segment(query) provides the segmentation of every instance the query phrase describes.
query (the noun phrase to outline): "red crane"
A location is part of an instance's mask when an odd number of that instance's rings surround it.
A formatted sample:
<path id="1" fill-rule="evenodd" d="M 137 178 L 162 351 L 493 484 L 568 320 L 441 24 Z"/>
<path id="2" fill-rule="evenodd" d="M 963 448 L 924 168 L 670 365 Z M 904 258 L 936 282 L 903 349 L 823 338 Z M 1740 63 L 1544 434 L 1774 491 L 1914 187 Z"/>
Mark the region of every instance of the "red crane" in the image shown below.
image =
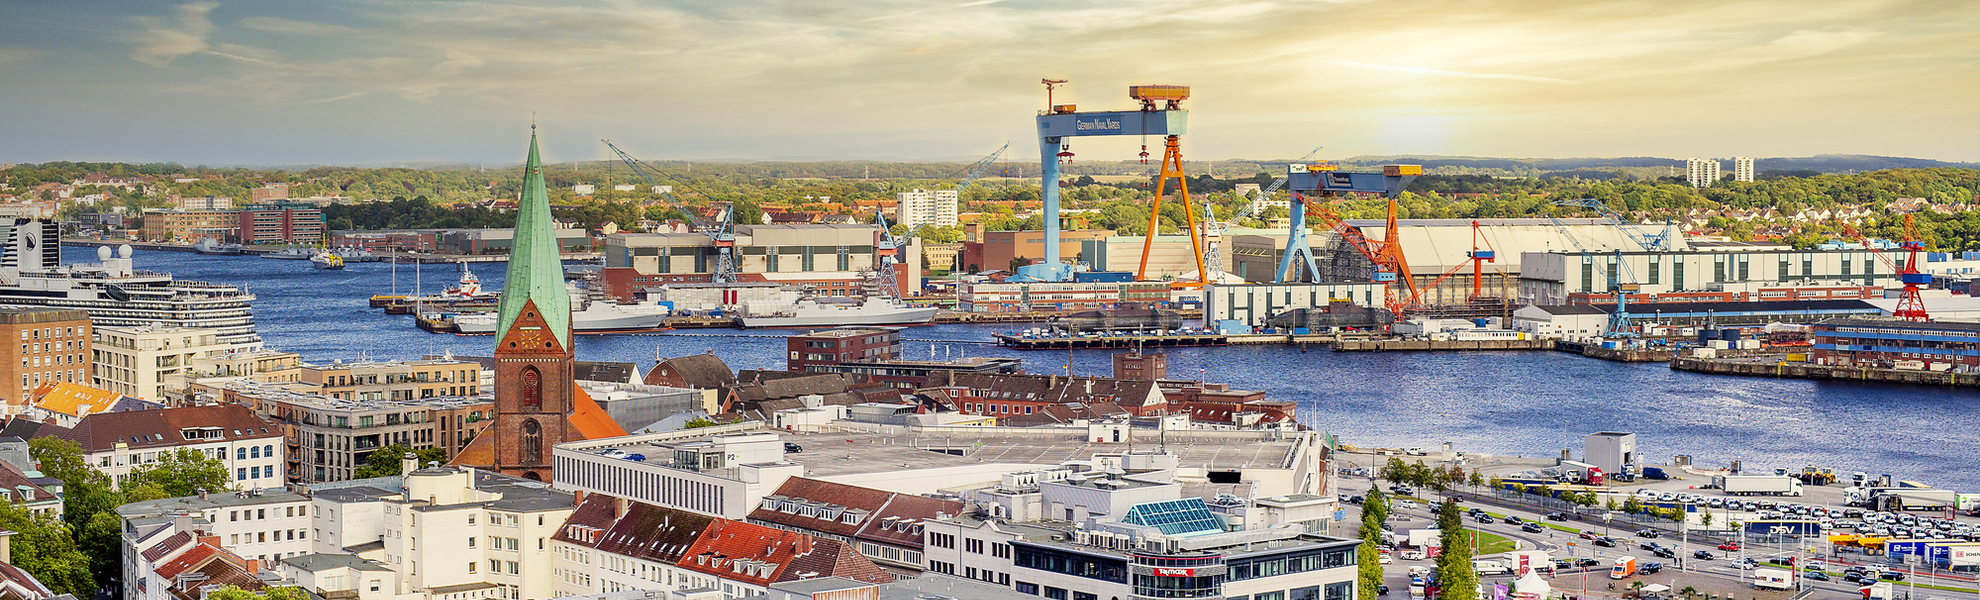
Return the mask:
<path id="1" fill-rule="evenodd" d="M 1472 250 L 1467 254 L 1467 259 L 1452 267 L 1421 289 L 1426 290 L 1435 290 L 1444 281 L 1469 265 L 1473 272 L 1472 289 L 1468 301 L 1476 302 L 1482 295 L 1482 264 L 1488 262 L 1495 262 L 1495 252 L 1488 240 L 1483 238 L 1478 221 L 1471 221 L 1473 240 Z M 1421 296 L 1413 296 L 1408 306 L 1412 307 L 1421 304 Z M 1485 240 L 1486 246 L 1481 250 L 1478 243 Z"/>
<path id="2" fill-rule="evenodd" d="M 1842 225 L 1845 238 L 1855 240 L 1866 250 L 1895 272 L 1904 287 L 1892 316 L 1905 320 L 1923 322 L 1931 320 L 1922 301 L 1920 290 L 1932 283 L 1932 276 L 1917 270 L 1923 245 L 1919 238 L 1913 216 L 1908 213 L 1905 217 L 1904 235 L 1906 239 L 1898 245 L 1907 253 L 1903 264 L 1899 265 L 1886 255 L 1873 249 L 1870 243 L 1863 235 L 1847 224 Z"/>
<path id="3" fill-rule="evenodd" d="M 1905 240 L 1900 246 L 1908 251 L 1904 267 L 1899 272 L 1899 278 L 1904 287 L 1893 315 L 1901 319 L 1923 322 L 1930 320 L 1921 298 L 1920 292 L 1921 286 L 1929 286 L 1932 281 L 1932 275 L 1918 271 L 1918 265 L 1923 244 L 1920 240 L 1911 214 L 1906 214 L 1905 219 Z"/>

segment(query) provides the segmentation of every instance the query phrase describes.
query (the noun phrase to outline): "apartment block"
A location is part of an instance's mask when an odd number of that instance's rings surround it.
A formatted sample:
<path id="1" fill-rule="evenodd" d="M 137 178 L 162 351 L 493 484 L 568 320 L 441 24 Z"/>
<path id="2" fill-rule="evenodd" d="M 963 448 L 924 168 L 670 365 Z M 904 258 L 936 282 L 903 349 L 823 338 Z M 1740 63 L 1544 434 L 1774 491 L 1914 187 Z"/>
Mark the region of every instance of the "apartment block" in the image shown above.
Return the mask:
<path id="1" fill-rule="evenodd" d="M 440 396 L 412 398 L 401 392 L 398 399 L 351 399 L 308 393 L 308 385 L 266 384 L 240 380 L 194 384 L 191 389 L 195 397 L 246 406 L 281 425 L 289 470 L 299 482 L 326 482 L 352 480 L 355 470 L 366 465 L 375 450 L 396 443 L 415 449 L 442 448 L 452 457 L 493 421 L 494 405 L 491 397 Z"/>
<path id="2" fill-rule="evenodd" d="M 336 363 L 328 365 L 305 365 L 301 368 L 300 381 L 318 386 L 322 395 L 347 400 L 408 400 L 438 397 L 477 396 L 481 394 L 481 382 L 484 374 L 480 363 L 453 359 Z"/>
<path id="3" fill-rule="evenodd" d="M 19 339 L 19 347 L 9 344 L 0 349 L 0 385 L 19 379 L 20 385 L 11 393 L 0 393 L 0 399 L 6 399 L 6 415 L 20 414 L 32 390 L 48 382 L 86 383 L 91 381 L 90 361 L 93 330 L 89 315 L 86 310 L 15 306 L 0 306 L 0 339 Z"/>
<path id="4" fill-rule="evenodd" d="M 122 412 L 103 412 L 85 416 L 74 430 L 58 431 L 46 427 L 36 433 L 36 437 L 58 436 L 78 443 L 86 461 L 120 484 L 137 467 L 158 462 L 161 456 L 183 449 L 193 450 L 222 461 L 232 476 L 234 488 L 246 490 L 283 487 L 287 478 L 280 428 L 242 405 L 223 404 L 215 405 Z"/>
<path id="5" fill-rule="evenodd" d="M 223 240 L 235 239 L 240 232 L 241 224 L 237 212 L 225 209 L 187 210 L 174 210 L 153 209 L 144 211 L 143 225 L 139 232 L 147 240 L 166 242 L 172 241 L 191 242 L 207 237 Z"/>
<path id="6" fill-rule="evenodd" d="M 223 356 L 235 349 L 234 345 L 220 341 L 217 330 L 206 328 L 147 327 L 97 327 L 90 354 L 92 387 L 157 402 L 166 401 L 168 379 L 192 374 L 196 360 Z"/>
<path id="7" fill-rule="evenodd" d="M 907 226 L 911 229 L 926 225 L 937 227 L 952 227 L 958 224 L 958 190 L 924 190 L 919 188 L 910 191 L 898 193 L 896 223 Z"/>
<path id="8" fill-rule="evenodd" d="M 1708 187 L 1720 179 L 1721 164 L 1716 159 L 1696 158 L 1691 158 L 1686 160 L 1687 166 L 1687 182 L 1697 188 Z"/>
<path id="9" fill-rule="evenodd" d="M 237 239 L 240 243 L 253 245 L 300 244 L 316 244 L 323 241 L 325 232 L 324 217 L 319 209 L 306 205 L 286 203 L 252 205 L 235 213 Z"/>

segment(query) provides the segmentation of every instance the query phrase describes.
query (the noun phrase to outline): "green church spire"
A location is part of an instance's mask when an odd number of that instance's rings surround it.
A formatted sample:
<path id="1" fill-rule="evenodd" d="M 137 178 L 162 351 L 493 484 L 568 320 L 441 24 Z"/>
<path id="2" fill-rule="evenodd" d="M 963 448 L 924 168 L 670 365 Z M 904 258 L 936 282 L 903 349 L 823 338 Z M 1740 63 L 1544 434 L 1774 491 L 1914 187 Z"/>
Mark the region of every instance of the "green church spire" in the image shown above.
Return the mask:
<path id="1" fill-rule="evenodd" d="M 534 130 L 533 126 L 521 198 L 517 208 L 517 218 L 504 289 L 499 304 L 499 317 L 496 333 L 498 337 L 507 334 L 528 301 L 534 301 L 536 308 L 564 348 L 570 348 L 570 301 L 566 289 L 563 271 Z"/>

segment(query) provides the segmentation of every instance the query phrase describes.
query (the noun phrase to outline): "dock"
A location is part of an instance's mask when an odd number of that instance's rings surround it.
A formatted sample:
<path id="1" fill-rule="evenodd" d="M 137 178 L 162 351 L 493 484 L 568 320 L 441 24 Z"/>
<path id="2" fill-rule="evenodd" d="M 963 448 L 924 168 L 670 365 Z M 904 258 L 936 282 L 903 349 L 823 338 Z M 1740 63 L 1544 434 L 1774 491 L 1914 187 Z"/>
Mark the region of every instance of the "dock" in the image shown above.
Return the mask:
<path id="1" fill-rule="evenodd" d="M 1080 349 L 1188 347 L 1229 345 L 1231 336 L 1224 334 L 1193 334 L 1171 335 L 1074 337 L 1029 337 L 997 333 L 994 337 L 1000 346 L 1023 350 Z"/>
<path id="2" fill-rule="evenodd" d="M 1832 380 L 1923 385 L 1980 387 L 1980 374 L 1916 370 L 1883 369 L 1852 366 L 1832 366 L 1786 360 L 1786 355 L 1776 354 L 1770 356 L 1727 359 L 1679 358 L 1669 363 L 1672 370 L 1723 375 L 1821 380 Z"/>
<path id="3" fill-rule="evenodd" d="M 1516 351 L 1553 349 L 1556 341 L 1549 339 L 1510 340 L 1423 340 L 1376 339 L 1372 340 L 1344 340 L 1334 343 L 1334 350 L 1338 352 L 1438 351 Z"/>

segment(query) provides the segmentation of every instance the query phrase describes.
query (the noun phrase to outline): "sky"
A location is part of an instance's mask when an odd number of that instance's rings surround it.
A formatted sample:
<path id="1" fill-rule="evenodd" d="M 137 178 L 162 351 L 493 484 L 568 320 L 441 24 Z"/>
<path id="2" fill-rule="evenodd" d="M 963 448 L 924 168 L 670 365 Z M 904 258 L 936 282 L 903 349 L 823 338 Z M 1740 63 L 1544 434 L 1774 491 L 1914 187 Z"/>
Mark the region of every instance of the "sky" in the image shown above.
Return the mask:
<path id="1" fill-rule="evenodd" d="M 1523 157 L 1654 156 L 1802 156 L 1837 153 L 1980 161 L 1980 12 L 1972 1 L 1408 0 L 759 0 L 502 2 L 430 0 L 133 2 L 5 0 L 0 15 L 0 162 L 175 161 L 188 165 L 381 164 L 434 161 L 497 165 L 521 162 L 531 121 L 539 125 L 547 161 L 609 159 L 602 137 L 645 159 L 969 160 L 1010 141 L 1013 160 L 1035 157 L 1034 115 L 1047 104 L 1040 78 L 1070 79 L 1055 95 L 1086 110 L 1130 110 L 1127 85 L 1157 83 L 1193 86 L 1184 156 L 1190 159 L 1292 159 L 1323 145 L 1322 158 L 1393 154 Z M 1142 139 L 1081 140 L 1079 160 L 1132 160 Z"/>

